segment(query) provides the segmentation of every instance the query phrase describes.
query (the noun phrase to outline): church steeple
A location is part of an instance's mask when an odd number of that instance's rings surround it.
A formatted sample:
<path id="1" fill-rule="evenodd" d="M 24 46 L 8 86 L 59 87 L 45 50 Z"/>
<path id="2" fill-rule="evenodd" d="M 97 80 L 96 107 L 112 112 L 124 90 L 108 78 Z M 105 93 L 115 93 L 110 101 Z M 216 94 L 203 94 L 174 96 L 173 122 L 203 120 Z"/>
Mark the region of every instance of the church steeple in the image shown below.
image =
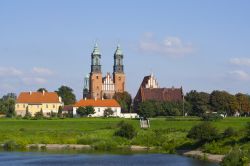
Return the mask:
<path id="1" fill-rule="evenodd" d="M 124 73 L 123 58 L 123 54 L 119 44 L 118 45 L 114 54 L 114 61 L 113 72 L 116 73 Z"/>
<path id="2" fill-rule="evenodd" d="M 97 44 L 96 42 L 93 50 L 93 51 L 91 55 L 91 73 L 100 73 L 101 71 L 101 63 L 100 65 L 101 55 Z"/>

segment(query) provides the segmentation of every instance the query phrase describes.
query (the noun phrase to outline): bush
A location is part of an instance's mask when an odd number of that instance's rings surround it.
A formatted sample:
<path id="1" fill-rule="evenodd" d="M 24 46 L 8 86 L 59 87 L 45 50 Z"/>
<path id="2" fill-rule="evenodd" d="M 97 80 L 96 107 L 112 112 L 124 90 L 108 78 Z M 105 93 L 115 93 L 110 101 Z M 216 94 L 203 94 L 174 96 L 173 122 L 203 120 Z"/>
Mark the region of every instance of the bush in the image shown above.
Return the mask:
<path id="1" fill-rule="evenodd" d="M 191 129 L 188 133 L 187 137 L 190 138 L 194 139 L 201 143 L 203 143 L 210 142 L 219 138 L 219 134 L 218 131 L 211 123 L 207 122 L 205 122 L 198 124 L 191 128 Z"/>
<path id="2" fill-rule="evenodd" d="M 108 108 L 104 110 L 104 117 L 108 117 L 112 116 L 114 112 L 113 111 L 111 108 Z"/>
<path id="3" fill-rule="evenodd" d="M 96 142 L 93 146 L 94 149 L 96 150 L 100 150 L 109 151 L 117 148 L 118 144 L 117 146 L 117 143 L 111 140 L 101 140 L 103 141 Z"/>
<path id="4" fill-rule="evenodd" d="M 248 122 L 246 126 L 246 133 L 248 138 L 250 138 L 250 122 Z"/>
<path id="5" fill-rule="evenodd" d="M 113 134 L 116 136 L 125 137 L 123 138 L 131 139 L 137 135 L 137 133 L 134 127 L 135 126 L 133 126 L 130 124 L 123 122 L 122 121 L 120 125 L 121 125 L 119 130 L 118 130 Z"/>
<path id="6" fill-rule="evenodd" d="M 12 151 L 16 149 L 17 149 L 18 146 L 16 142 L 12 140 L 10 140 L 6 142 L 3 144 L 3 149 L 8 151 Z"/>
<path id="7" fill-rule="evenodd" d="M 40 112 L 36 112 L 34 116 L 34 119 L 43 119 L 44 118 L 43 111 L 42 109 Z"/>
<path id="8" fill-rule="evenodd" d="M 225 156 L 223 160 L 220 164 L 222 166 L 244 166 L 248 164 L 249 160 L 249 156 L 237 147 L 235 147 L 230 153 Z"/>
<path id="9" fill-rule="evenodd" d="M 228 127 L 227 130 L 226 128 L 223 134 L 223 135 L 225 138 L 228 137 L 234 136 L 238 133 L 231 127 Z"/>
<path id="10" fill-rule="evenodd" d="M 81 117 L 88 116 L 90 114 L 94 114 L 95 112 L 94 108 L 91 106 L 87 106 L 85 107 L 80 107 L 76 110 L 77 114 Z"/>
<path id="11" fill-rule="evenodd" d="M 202 120 L 205 121 L 217 121 L 223 119 L 222 116 L 221 116 L 218 114 L 205 114 L 202 116 Z"/>

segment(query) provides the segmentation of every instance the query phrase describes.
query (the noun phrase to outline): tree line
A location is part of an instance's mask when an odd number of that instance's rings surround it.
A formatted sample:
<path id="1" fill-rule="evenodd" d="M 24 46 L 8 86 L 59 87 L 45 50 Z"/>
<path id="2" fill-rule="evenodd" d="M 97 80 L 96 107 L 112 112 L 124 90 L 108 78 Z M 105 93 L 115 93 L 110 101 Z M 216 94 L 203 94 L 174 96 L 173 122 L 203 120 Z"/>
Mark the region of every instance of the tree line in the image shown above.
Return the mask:
<path id="1" fill-rule="evenodd" d="M 192 90 L 186 94 L 183 101 L 175 102 L 163 102 L 150 100 L 140 103 L 137 110 L 134 110 L 133 105 L 133 101 L 131 95 L 127 92 L 120 93 L 116 93 L 113 98 L 118 101 L 121 106 L 122 112 L 137 112 L 140 116 L 145 117 L 168 116 L 178 116 L 182 115 L 197 116 L 204 116 L 204 114 L 215 113 L 225 116 L 234 116 L 232 115 L 249 116 L 250 114 L 250 97 L 248 94 L 238 93 L 234 95 L 227 92 L 223 91 L 216 90 L 211 93 L 199 92 L 195 90 Z M 15 116 L 15 106 L 16 94 L 10 93 L 0 98 L 0 114 L 4 114 L 8 117 L 12 117 Z M 61 86 L 55 91 L 62 99 L 65 105 L 73 105 L 76 101 L 76 97 L 73 91 L 73 89 L 67 86 Z M 44 87 L 37 90 L 38 92 L 47 91 Z"/>

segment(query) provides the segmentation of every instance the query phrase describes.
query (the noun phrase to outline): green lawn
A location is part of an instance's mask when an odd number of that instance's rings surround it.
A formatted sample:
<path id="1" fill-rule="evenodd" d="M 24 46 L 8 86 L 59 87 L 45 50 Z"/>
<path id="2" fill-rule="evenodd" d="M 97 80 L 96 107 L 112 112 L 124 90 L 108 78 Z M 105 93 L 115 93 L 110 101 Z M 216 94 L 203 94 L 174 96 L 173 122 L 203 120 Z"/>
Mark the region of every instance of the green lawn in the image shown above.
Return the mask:
<path id="1" fill-rule="evenodd" d="M 197 118 L 187 118 L 180 117 L 176 118 L 157 118 L 151 119 L 151 128 L 147 130 L 140 129 L 139 120 L 111 118 L 106 119 L 100 118 L 90 118 L 68 119 L 42 120 L 30 120 L 8 119 L 4 118 L 0 119 L 0 144 L 10 140 L 14 141 L 19 144 L 36 144 L 40 143 L 49 144 L 55 143 L 64 144 L 87 144 L 94 145 L 100 143 L 114 143 L 118 145 L 132 145 L 130 144 L 149 146 L 159 146 L 164 147 L 167 149 L 171 148 L 171 144 L 180 145 L 192 142 L 192 140 L 187 139 L 186 135 L 189 129 L 196 124 L 202 122 Z M 122 120 L 123 120 L 135 126 L 138 133 L 136 137 L 131 140 L 127 140 L 123 138 L 113 136 L 113 134 L 117 128 L 117 124 Z M 250 122 L 250 118 L 227 118 L 213 123 L 221 132 L 229 126 L 239 130 L 244 128 L 247 122 Z"/>

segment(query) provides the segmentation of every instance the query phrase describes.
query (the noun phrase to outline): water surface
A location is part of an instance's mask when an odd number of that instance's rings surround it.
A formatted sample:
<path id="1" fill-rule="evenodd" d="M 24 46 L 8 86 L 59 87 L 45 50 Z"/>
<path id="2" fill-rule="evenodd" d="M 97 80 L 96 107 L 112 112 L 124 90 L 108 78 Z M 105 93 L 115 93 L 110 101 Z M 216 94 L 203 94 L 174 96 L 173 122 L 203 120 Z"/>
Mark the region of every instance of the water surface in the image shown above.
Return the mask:
<path id="1" fill-rule="evenodd" d="M 0 152 L 0 166 L 14 166 L 19 165 L 23 166 L 24 165 L 52 166 L 75 166 L 79 165 L 83 166 L 87 165 L 100 166 L 118 166 L 116 165 L 125 166 L 183 166 L 216 166 L 217 164 L 202 161 L 177 155 L 161 154 L 132 154 L 124 155 L 102 154 L 54 154 L 38 152 Z"/>

